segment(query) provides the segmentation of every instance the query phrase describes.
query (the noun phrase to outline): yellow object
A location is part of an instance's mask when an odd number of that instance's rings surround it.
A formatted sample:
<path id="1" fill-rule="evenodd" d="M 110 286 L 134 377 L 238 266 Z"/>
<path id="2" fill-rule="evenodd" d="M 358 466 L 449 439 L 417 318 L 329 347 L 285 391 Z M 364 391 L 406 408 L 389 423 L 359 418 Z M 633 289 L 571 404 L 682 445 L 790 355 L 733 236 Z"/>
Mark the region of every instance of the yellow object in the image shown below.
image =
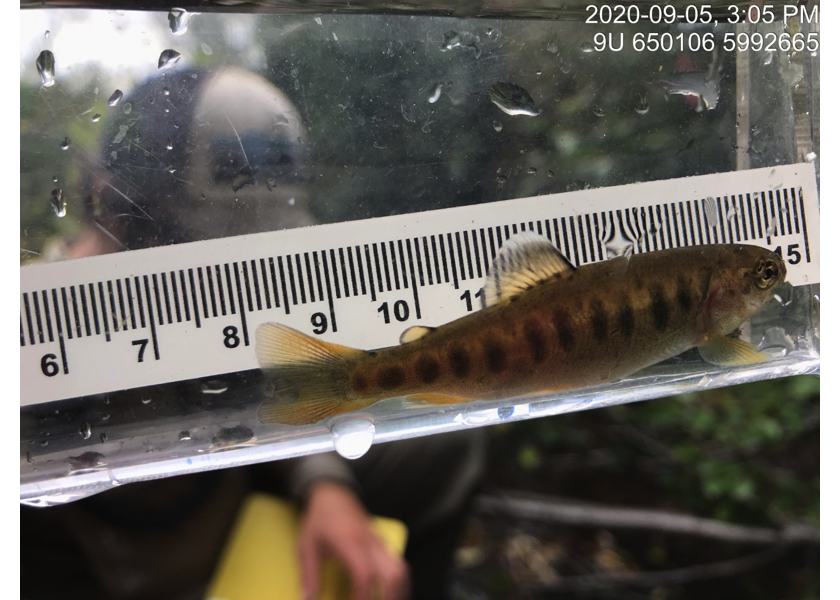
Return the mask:
<path id="1" fill-rule="evenodd" d="M 257 493 L 248 497 L 244 503 L 205 597 L 206 600 L 295 600 L 304 598 L 297 546 L 299 519 L 298 512 L 291 504 L 273 496 Z M 348 575 L 336 560 L 331 560 L 322 566 L 318 600 L 341 600 L 352 597 L 352 587 Z M 401 521 L 374 516 L 372 525 L 389 550 L 395 554 L 402 554 L 407 538 L 407 529 Z"/>

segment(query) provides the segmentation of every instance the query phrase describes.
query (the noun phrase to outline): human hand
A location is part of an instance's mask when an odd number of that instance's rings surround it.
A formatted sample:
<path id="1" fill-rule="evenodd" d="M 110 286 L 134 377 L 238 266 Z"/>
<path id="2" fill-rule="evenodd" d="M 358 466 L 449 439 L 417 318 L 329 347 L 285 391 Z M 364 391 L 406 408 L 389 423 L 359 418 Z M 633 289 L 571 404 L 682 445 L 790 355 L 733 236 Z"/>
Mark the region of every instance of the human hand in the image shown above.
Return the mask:
<path id="1" fill-rule="evenodd" d="M 356 600 L 403 600 L 408 598 L 409 574 L 407 566 L 401 557 L 391 554 L 377 534 L 373 531 L 369 517 L 354 493 L 344 486 L 331 482 L 319 482 L 312 487 L 303 515 L 299 541 L 299 551 L 306 600 L 314 600 L 318 592 L 319 569 L 324 560 L 334 556 L 345 566 L 353 582 Z"/>

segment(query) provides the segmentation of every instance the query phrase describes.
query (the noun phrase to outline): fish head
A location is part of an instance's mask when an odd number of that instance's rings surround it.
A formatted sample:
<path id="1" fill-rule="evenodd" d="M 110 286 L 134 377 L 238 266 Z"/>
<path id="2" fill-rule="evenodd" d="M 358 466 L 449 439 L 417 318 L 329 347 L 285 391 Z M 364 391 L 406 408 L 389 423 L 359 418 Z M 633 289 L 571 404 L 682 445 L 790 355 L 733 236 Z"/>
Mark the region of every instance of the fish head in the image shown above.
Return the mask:
<path id="1" fill-rule="evenodd" d="M 710 319 L 716 333 L 728 334 L 754 315 L 773 295 L 774 288 L 786 279 L 786 263 L 773 252 L 757 246 L 747 245 L 728 245 L 723 247 L 711 278 L 704 312 Z"/>

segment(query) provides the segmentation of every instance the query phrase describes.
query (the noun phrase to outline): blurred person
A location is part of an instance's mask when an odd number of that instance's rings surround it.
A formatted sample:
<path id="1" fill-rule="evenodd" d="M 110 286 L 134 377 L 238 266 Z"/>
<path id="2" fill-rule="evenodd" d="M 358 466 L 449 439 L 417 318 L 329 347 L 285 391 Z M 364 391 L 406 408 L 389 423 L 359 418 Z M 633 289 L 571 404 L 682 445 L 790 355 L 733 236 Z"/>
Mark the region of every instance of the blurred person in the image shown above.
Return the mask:
<path id="1" fill-rule="evenodd" d="M 190 598 L 202 596 L 242 501 L 251 491 L 262 490 L 293 498 L 301 508 L 299 551 L 306 598 L 317 597 L 319 565 L 335 556 L 347 569 L 358 598 L 441 598 L 444 594 L 446 570 L 471 498 L 482 477 L 485 453 L 483 431 L 475 429 L 378 445 L 354 462 L 329 453 L 246 467 L 132 484 L 63 506 L 46 509 L 22 509 L 22 586 L 27 597 Z M 214 72 L 191 70 L 165 72 L 138 86 L 122 102 L 132 102 L 132 113 L 104 124 L 101 153 L 84 168 L 89 176 L 86 215 L 89 226 L 73 241 L 56 246 L 57 258 L 73 258 L 316 224 L 305 197 L 308 159 L 301 117 L 289 98 L 264 78 L 239 68 L 222 68 Z M 389 554 L 371 527 L 370 514 L 400 519 L 410 530 L 404 561 Z M 33 571 L 46 569 L 61 575 L 57 580 L 37 580 Z"/>

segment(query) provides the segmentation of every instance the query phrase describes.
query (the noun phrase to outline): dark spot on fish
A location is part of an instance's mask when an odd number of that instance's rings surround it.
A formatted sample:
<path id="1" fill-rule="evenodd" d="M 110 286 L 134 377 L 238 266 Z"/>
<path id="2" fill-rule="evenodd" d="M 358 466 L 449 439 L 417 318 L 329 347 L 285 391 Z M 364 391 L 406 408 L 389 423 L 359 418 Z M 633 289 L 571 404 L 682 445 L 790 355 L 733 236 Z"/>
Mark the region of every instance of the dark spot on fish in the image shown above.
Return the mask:
<path id="1" fill-rule="evenodd" d="M 377 381 L 380 387 L 385 390 L 393 390 L 403 385 L 406 379 L 405 374 L 402 368 L 395 366 L 385 368 L 379 371 Z"/>
<path id="2" fill-rule="evenodd" d="M 668 327 L 670 316 L 670 308 L 667 300 L 661 287 L 657 286 L 651 289 L 651 297 L 652 299 L 651 308 L 654 325 L 656 329 L 661 331 Z"/>
<path id="3" fill-rule="evenodd" d="M 524 326 L 524 333 L 531 357 L 535 364 L 539 364 L 543 362 L 547 355 L 547 343 L 542 326 L 537 319 L 529 319 Z"/>
<path id="4" fill-rule="evenodd" d="M 351 386 L 354 391 L 360 393 L 366 393 L 369 389 L 369 380 L 361 373 L 357 372 L 352 375 L 351 380 Z"/>
<path id="5" fill-rule="evenodd" d="M 745 296 L 746 295 L 750 293 L 752 288 L 751 284 L 749 281 L 745 281 L 742 288 L 742 292 Z"/>
<path id="6" fill-rule="evenodd" d="M 677 283 L 677 300 L 683 312 L 686 313 L 691 309 L 693 302 L 690 283 L 684 276 L 679 276 Z"/>
<path id="7" fill-rule="evenodd" d="M 491 373 L 495 374 L 503 372 L 507 366 L 507 359 L 505 351 L 499 342 L 491 340 L 486 343 L 484 350 L 488 367 Z"/>
<path id="8" fill-rule="evenodd" d="M 623 337 L 628 338 L 633 334 L 635 323 L 635 317 L 632 305 L 628 297 L 624 296 L 621 301 L 621 308 L 618 314 L 618 321 L 619 329 Z"/>
<path id="9" fill-rule="evenodd" d="M 563 309 L 558 309 L 554 314 L 552 320 L 559 346 L 565 351 L 569 351 L 574 346 L 574 335 L 571 320 L 567 311 Z"/>
<path id="10" fill-rule="evenodd" d="M 368 356 L 373 357 L 375 357 L 377 354 L 377 352 L 375 351 L 367 351 Z"/>
<path id="11" fill-rule="evenodd" d="M 427 384 L 432 383 L 439 378 L 441 370 L 439 362 L 435 358 L 425 355 L 420 357 L 416 364 L 416 373 L 422 382 Z"/>
<path id="12" fill-rule="evenodd" d="M 591 308 L 592 312 L 591 321 L 594 336 L 597 341 L 605 341 L 608 337 L 608 317 L 603 304 L 600 299 L 596 299 L 591 304 Z"/>
<path id="13" fill-rule="evenodd" d="M 466 377 L 469 373 L 471 368 L 471 362 L 470 357 L 463 347 L 459 346 L 454 346 L 449 352 L 449 360 L 453 373 L 460 378 Z"/>

